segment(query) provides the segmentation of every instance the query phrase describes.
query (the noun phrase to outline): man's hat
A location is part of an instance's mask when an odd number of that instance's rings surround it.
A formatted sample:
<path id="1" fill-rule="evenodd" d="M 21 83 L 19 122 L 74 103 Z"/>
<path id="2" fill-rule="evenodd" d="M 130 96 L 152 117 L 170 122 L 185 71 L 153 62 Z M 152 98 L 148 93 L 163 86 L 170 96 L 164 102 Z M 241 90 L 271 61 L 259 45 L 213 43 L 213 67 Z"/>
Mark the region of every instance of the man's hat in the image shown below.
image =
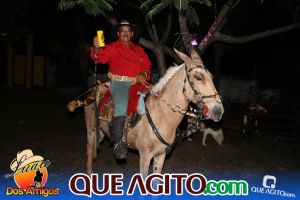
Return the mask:
<path id="1" fill-rule="evenodd" d="M 116 39 L 118 38 L 117 32 L 118 32 L 120 27 L 124 26 L 128 26 L 131 27 L 132 31 L 134 32 L 132 40 L 133 38 L 133 40 L 137 39 L 140 34 L 140 29 L 136 26 L 138 25 L 132 24 L 127 20 L 122 20 L 120 23 L 112 26 L 111 31 L 112 36 Z"/>

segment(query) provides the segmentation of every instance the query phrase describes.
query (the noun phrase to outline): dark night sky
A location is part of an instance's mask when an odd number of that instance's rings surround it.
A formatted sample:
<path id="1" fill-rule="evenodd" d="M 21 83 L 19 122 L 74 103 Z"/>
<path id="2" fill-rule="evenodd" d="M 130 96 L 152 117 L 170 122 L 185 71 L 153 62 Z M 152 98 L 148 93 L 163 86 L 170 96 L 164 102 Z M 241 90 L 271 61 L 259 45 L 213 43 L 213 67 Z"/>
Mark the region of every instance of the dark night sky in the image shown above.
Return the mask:
<path id="1" fill-rule="evenodd" d="M 78 65 L 77 52 L 79 41 L 83 41 L 87 44 L 91 44 L 91 40 L 97 29 L 104 29 L 105 33 L 106 42 L 112 41 L 110 34 L 110 26 L 102 16 L 94 17 L 87 15 L 82 8 L 76 8 L 66 11 L 58 11 L 58 1 L 42 0 L 37 3 L 34 1 L 17 1 L 11 2 L 6 0 L 1 2 L 1 12 L 0 32 L 4 32 L 8 31 L 9 35 L 1 38 L 0 62 L 1 82 L 5 82 L 6 45 L 5 41 L 12 36 L 16 37 L 14 41 L 16 53 L 23 53 L 26 47 L 25 42 L 25 36 L 28 31 L 33 32 L 34 36 L 34 54 L 50 56 L 53 59 L 68 65 Z M 283 70 L 284 58 L 299 53 L 299 48 L 296 44 L 295 40 L 299 34 L 298 30 L 278 35 L 241 45 L 226 45 L 226 49 L 224 53 L 222 67 L 222 74 L 229 75 L 248 76 L 253 77 L 256 68 L 259 77 L 269 73 L 275 77 L 279 74 L 269 72 L 275 69 L 279 70 Z M 246 1 L 240 4 L 238 8 L 234 10 L 228 20 L 225 31 L 233 35 L 242 35 L 264 30 L 286 24 L 291 21 L 286 9 L 280 8 L 279 0 L 275 1 L 265 0 L 260 4 L 261 1 Z M 140 13 L 125 6 L 118 5 L 115 9 L 114 14 L 116 14 L 118 20 L 126 18 L 133 21 L 141 27 L 142 32 L 142 36 L 148 38 L 146 32 L 143 28 L 144 21 Z M 212 18 L 212 12 L 203 12 L 204 16 L 200 16 L 201 23 L 200 30 L 200 36 L 205 34 L 210 23 L 206 18 Z M 178 21 L 174 20 L 173 32 L 169 39 L 171 45 L 176 39 L 174 33 L 178 27 Z M 213 65 L 210 47 L 204 56 L 206 62 Z M 157 17 L 155 21 L 159 21 L 163 15 Z M 300 63 L 296 58 L 295 65 Z M 290 67 L 291 72 L 296 69 Z M 194 27 L 192 30 L 197 31 Z"/>

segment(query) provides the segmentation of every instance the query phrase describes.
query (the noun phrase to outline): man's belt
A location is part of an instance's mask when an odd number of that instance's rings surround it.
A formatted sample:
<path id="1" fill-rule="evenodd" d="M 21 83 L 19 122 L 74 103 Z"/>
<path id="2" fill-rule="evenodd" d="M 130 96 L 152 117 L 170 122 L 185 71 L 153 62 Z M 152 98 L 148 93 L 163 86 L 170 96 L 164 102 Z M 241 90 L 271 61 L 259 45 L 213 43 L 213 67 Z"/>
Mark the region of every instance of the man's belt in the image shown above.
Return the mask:
<path id="1" fill-rule="evenodd" d="M 134 77 L 123 76 L 110 73 L 109 71 L 108 74 L 108 78 L 113 81 L 121 81 L 132 82 L 136 82 L 136 78 Z"/>

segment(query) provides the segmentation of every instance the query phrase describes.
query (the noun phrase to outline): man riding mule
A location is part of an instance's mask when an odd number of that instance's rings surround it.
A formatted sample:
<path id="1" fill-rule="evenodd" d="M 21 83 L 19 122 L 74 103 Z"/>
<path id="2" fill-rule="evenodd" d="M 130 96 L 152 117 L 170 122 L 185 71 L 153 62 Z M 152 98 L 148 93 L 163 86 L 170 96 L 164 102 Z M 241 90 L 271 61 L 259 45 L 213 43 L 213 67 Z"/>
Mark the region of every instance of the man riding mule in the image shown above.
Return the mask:
<path id="1" fill-rule="evenodd" d="M 140 160 L 139 164 L 140 172 L 145 177 L 148 173 L 151 160 L 153 159 L 153 173 L 161 173 L 166 155 L 171 148 L 176 136 L 176 130 L 184 115 L 191 115 L 194 113 L 189 113 L 188 108 L 189 103 L 192 102 L 197 105 L 200 115 L 204 115 L 204 118 L 219 122 L 224 112 L 220 97 L 215 88 L 212 80 L 212 76 L 206 68 L 196 51 L 192 51 L 191 58 L 184 54 L 175 50 L 178 55 L 184 62 L 182 65 L 169 68 L 165 75 L 150 89 L 150 94 L 145 103 L 145 108 L 146 112 L 135 126 L 128 131 L 126 140 L 129 148 L 135 149 L 139 151 Z M 87 152 L 88 156 L 87 163 L 87 169 L 88 173 L 92 173 L 92 158 L 96 158 L 97 154 L 96 147 L 96 135 L 94 130 L 96 126 L 94 112 L 93 113 L 94 103 L 84 107 L 88 139 Z M 101 133 L 101 141 L 105 136 L 109 136 L 108 123 L 100 119 Z"/>
<path id="2" fill-rule="evenodd" d="M 118 41 L 109 44 L 104 48 L 99 48 L 98 36 L 95 36 L 93 40 L 93 46 L 90 51 L 90 57 L 98 63 L 108 63 L 109 65 L 108 76 L 111 82 L 109 88 L 109 90 L 113 100 L 115 109 L 109 130 L 115 143 L 114 147 L 114 151 L 116 159 L 126 159 L 127 146 L 122 139 L 125 123 L 126 115 L 131 113 L 127 112 L 133 108 L 128 107 L 129 89 L 136 83 L 146 84 L 146 81 L 150 79 L 151 64 L 149 59 L 142 47 L 139 46 L 131 41 L 134 36 L 134 31 L 135 27 L 126 20 L 124 20 L 116 27 L 117 31 Z"/>

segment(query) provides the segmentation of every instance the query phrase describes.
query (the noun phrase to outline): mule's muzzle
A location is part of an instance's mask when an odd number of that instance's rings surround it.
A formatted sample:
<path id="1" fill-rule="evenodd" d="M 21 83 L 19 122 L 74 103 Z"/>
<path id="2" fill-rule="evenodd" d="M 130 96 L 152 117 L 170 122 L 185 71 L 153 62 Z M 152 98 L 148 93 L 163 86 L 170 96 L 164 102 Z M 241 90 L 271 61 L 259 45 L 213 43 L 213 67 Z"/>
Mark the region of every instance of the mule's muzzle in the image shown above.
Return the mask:
<path id="1" fill-rule="evenodd" d="M 220 121 L 224 113 L 224 109 L 222 104 L 216 104 L 211 107 L 213 108 L 208 107 L 208 114 L 206 114 L 210 117 L 209 118 L 216 122 Z"/>

